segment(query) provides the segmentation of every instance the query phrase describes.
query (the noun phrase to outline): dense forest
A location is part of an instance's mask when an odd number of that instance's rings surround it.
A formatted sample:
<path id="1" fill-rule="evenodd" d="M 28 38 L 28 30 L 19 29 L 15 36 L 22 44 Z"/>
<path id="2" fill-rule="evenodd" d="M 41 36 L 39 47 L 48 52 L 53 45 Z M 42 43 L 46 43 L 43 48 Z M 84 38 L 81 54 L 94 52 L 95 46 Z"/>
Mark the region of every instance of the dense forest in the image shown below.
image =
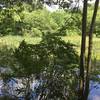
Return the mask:
<path id="1" fill-rule="evenodd" d="M 100 95 L 90 93 L 97 91 L 95 89 L 99 84 L 100 80 L 100 38 L 100 16 L 99 12 L 100 8 L 99 4 L 99 0 L 40 0 L 0 0 L 0 100 L 100 100 Z M 100 87 L 99 89 L 98 93 L 100 91 Z M 94 89 L 90 89 L 93 87 Z"/>

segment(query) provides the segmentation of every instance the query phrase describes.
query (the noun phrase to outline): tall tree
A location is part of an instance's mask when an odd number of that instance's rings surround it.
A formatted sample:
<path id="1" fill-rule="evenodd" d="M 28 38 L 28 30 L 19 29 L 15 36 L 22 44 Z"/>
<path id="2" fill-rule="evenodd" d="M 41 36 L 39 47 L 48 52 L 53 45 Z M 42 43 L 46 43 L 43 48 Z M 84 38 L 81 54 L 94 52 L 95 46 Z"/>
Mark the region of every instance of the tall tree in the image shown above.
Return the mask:
<path id="1" fill-rule="evenodd" d="M 83 100 L 87 100 L 89 92 L 89 82 L 90 78 L 91 66 L 91 58 L 92 52 L 93 38 L 93 32 L 95 24 L 96 16 L 97 16 L 97 12 L 99 5 L 99 0 L 96 0 L 95 2 L 94 11 L 92 19 L 90 26 L 89 35 L 89 41 L 88 46 L 89 44 L 88 49 L 88 56 L 87 63 L 87 67 L 86 71 L 87 71 L 86 75 L 86 79 L 85 88 L 84 97 L 85 99 Z"/>
<path id="2" fill-rule="evenodd" d="M 77 99 L 81 100 L 85 100 L 83 99 L 84 95 L 83 97 L 84 87 L 84 74 L 85 60 L 85 54 L 86 40 L 86 32 L 87 18 L 87 0 L 84 0 L 83 12 L 82 25 L 82 34 L 81 47 L 80 61 L 80 77 L 79 90 L 79 98 Z"/>

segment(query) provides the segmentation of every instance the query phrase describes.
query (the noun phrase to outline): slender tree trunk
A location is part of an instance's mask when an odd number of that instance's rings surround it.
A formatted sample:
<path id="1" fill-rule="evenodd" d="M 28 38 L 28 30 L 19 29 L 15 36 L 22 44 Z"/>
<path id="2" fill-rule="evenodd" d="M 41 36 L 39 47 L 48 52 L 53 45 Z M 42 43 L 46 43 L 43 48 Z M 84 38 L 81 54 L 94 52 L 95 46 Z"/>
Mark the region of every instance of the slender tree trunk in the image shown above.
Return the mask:
<path id="1" fill-rule="evenodd" d="M 80 77 L 79 90 L 79 96 L 78 100 L 84 100 L 83 96 L 84 98 L 83 92 L 84 94 L 84 74 L 85 60 L 85 54 L 86 40 L 86 33 L 87 19 L 87 0 L 84 0 L 83 14 L 82 17 L 83 15 L 82 22 L 82 34 L 81 47 L 80 61 Z"/>
<path id="2" fill-rule="evenodd" d="M 87 63 L 87 67 L 86 72 L 87 70 L 86 76 L 86 80 L 85 89 L 84 96 L 85 100 L 87 100 L 89 92 L 89 83 L 90 79 L 91 65 L 91 58 L 92 52 L 92 48 L 93 42 L 92 44 L 93 32 L 94 28 L 95 24 L 94 26 L 95 23 L 97 12 L 99 4 L 99 0 L 96 0 L 95 3 L 94 11 L 91 23 L 89 33 L 89 41 L 88 46 L 89 44 L 88 49 L 88 56 Z"/>

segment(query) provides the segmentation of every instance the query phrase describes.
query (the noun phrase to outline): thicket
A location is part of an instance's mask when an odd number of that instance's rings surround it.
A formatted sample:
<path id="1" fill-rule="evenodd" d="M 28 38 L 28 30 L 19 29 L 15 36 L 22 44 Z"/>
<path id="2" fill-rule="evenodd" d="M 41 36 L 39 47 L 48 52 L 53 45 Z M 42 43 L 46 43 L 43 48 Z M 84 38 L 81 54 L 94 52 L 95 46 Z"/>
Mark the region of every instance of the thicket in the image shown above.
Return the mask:
<path id="1" fill-rule="evenodd" d="M 12 51 L 12 57 L 14 58 L 13 63 L 14 63 L 13 67 L 8 67 L 13 71 L 10 73 L 2 73 L 1 76 L 3 79 L 5 84 L 4 87 L 8 87 L 6 91 L 8 94 L 9 92 L 11 88 L 6 84 L 11 80 L 14 78 L 22 80 L 22 83 L 21 83 L 23 87 L 18 88 L 14 89 L 11 90 L 12 91 L 14 92 L 13 96 L 17 98 L 19 94 L 20 95 L 21 95 L 26 99 L 24 100 L 33 99 L 35 98 L 31 96 L 34 95 L 35 95 L 39 96 L 40 100 L 47 100 L 45 99 L 52 100 L 50 99 L 56 100 L 60 99 L 64 100 L 67 98 L 70 100 L 77 100 L 76 97 L 76 91 L 75 87 L 77 86 L 77 77 L 76 72 L 78 67 L 79 57 L 77 54 L 77 53 L 74 48 L 74 45 L 68 42 L 69 43 L 67 43 L 60 38 L 59 37 L 48 34 L 44 36 L 43 37 L 39 44 L 29 44 L 24 41 L 22 41 L 18 48 L 9 52 L 11 53 Z M 34 79 L 38 81 L 38 86 L 34 89 L 32 89 L 31 84 L 33 83 Z M 11 94 L 10 94 L 11 96 L 13 95 Z M 16 79 L 15 82 L 17 81 Z"/>
<path id="2" fill-rule="evenodd" d="M 1 9 L 0 14 L 0 35 L 9 35 L 7 34 L 16 35 L 29 35 L 34 37 L 39 36 L 39 37 L 43 35 L 49 33 L 47 32 L 54 33 L 58 32 L 60 36 L 61 35 L 72 35 L 81 34 L 80 29 L 81 31 L 81 12 L 75 12 L 71 13 L 70 11 L 66 11 L 66 12 L 62 10 L 58 11 L 52 13 L 48 11 L 45 9 L 40 9 L 32 10 L 30 6 L 25 4 L 23 4 L 23 7 L 14 6 L 10 8 Z M 99 19 L 100 17 L 98 13 L 97 20 L 95 30 L 94 32 L 96 36 L 99 36 L 100 30 L 99 26 L 100 27 Z M 89 25 L 91 17 L 93 11 L 93 7 L 89 7 L 88 18 L 88 25 Z M 87 25 L 87 29 L 89 28 Z M 87 32 L 88 34 L 88 29 Z"/>

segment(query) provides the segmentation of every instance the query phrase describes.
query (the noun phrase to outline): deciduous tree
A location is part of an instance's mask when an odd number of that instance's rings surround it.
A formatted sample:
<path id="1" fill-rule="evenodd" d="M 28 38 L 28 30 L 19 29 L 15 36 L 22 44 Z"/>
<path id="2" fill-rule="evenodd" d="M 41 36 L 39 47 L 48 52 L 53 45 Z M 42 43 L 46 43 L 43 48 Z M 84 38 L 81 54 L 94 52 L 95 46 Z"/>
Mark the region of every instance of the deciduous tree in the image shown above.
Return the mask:
<path id="1" fill-rule="evenodd" d="M 95 23 L 96 18 L 97 14 L 97 12 L 99 4 L 99 0 L 96 0 L 95 2 L 94 11 L 92 19 L 90 26 L 89 35 L 88 49 L 88 54 L 87 63 L 87 67 L 86 72 L 87 70 L 86 77 L 85 87 L 84 96 L 84 100 L 87 100 L 89 92 L 89 83 L 90 79 L 91 67 L 91 57 L 92 53 L 93 39 L 93 34 Z"/>
<path id="2" fill-rule="evenodd" d="M 82 21 L 82 34 L 81 47 L 80 61 L 80 77 L 79 90 L 79 100 L 83 100 L 83 97 L 84 93 L 83 95 L 84 91 L 84 75 L 85 61 L 85 53 L 86 39 L 86 31 L 87 17 L 87 0 L 84 0 L 84 4 L 83 13 L 82 18 L 83 16 Z"/>

